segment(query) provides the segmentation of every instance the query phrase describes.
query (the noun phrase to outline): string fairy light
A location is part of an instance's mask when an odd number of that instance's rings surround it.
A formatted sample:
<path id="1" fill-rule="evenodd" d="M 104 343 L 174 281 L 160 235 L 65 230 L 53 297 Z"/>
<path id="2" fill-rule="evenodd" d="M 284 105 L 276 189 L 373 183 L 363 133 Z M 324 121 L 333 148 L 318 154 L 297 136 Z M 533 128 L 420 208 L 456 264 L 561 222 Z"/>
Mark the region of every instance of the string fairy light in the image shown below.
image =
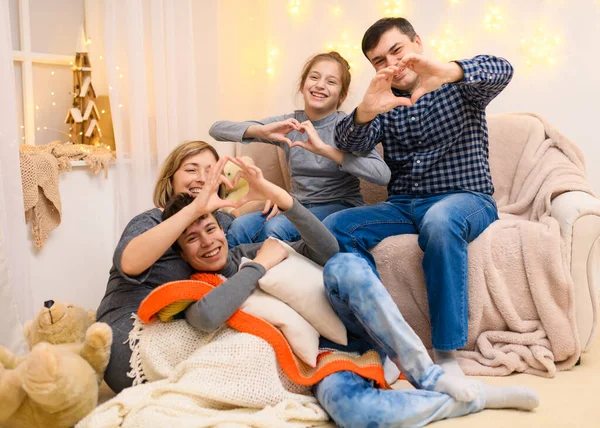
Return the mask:
<path id="1" fill-rule="evenodd" d="M 342 13 L 342 7 L 338 4 L 337 4 L 332 7 L 332 14 L 337 17 L 341 15 Z"/>
<path id="2" fill-rule="evenodd" d="M 383 4 L 384 8 L 384 16 L 389 17 L 400 16 L 405 13 L 405 6 L 403 0 L 385 0 Z"/>
<path id="3" fill-rule="evenodd" d="M 274 68 L 275 58 L 278 54 L 279 53 L 277 48 L 270 48 L 269 51 L 267 59 L 267 68 L 266 70 L 267 74 L 272 75 L 274 72 Z"/>
<path id="4" fill-rule="evenodd" d="M 288 4 L 288 10 L 290 14 L 295 15 L 299 14 L 301 7 L 302 3 L 301 0 L 290 0 Z"/>
<path id="5" fill-rule="evenodd" d="M 543 26 L 539 26 L 532 37 L 528 39 L 522 39 L 521 42 L 526 58 L 526 63 L 528 66 L 532 66 L 536 64 L 553 65 L 556 63 L 556 59 L 558 47 L 561 43 L 561 39 L 559 35 L 550 36 L 546 32 Z"/>
<path id="6" fill-rule="evenodd" d="M 441 60 L 447 61 L 457 57 L 460 52 L 462 47 L 464 44 L 463 40 L 456 37 L 452 28 L 448 27 L 444 32 L 444 37 L 437 39 L 431 39 L 429 43 L 434 50 L 437 58 Z"/>
<path id="7" fill-rule="evenodd" d="M 485 16 L 484 21 L 484 25 L 486 29 L 491 30 L 498 30 L 502 26 L 503 22 L 503 15 L 501 9 L 496 6 L 492 6 L 489 11 Z"/>
<path id="8" fill-rule="evenodd" d="M 360 45 L 350 42 L 353 38 L 349 36 L 348 31 L 343 31 L 340 36 L 341 40 L 340 42 L 327 44 L 327 49 L 336 51 L 345 58 L 348 62 L 351 68 L 354 68 L 355 62 L 357 55 L 360 55 Z"/>

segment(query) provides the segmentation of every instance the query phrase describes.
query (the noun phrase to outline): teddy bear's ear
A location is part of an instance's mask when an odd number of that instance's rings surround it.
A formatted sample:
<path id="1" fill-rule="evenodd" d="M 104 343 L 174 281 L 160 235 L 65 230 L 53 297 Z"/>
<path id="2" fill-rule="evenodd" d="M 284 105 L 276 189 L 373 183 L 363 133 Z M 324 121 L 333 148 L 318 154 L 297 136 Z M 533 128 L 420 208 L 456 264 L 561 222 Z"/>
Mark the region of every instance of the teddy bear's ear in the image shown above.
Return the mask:
<path id="1" fill-rule="evenodd" d="M 92 323 L 96 322 L 96 311 L 90 311 L 92 310 L 88 311 L 88 317 L 91 323 Z"/>

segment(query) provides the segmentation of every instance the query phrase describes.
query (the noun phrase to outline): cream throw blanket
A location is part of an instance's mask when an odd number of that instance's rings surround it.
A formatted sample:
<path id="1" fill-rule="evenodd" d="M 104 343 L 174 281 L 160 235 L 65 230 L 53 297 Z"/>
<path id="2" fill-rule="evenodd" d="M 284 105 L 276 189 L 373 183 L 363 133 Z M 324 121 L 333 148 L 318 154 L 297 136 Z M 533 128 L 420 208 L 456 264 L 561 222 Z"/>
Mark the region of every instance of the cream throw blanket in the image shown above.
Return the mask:
<path id="1" fill-rule="evenodd" d="M 500 216 L 482 235 L 469 245 L 469 334 L 467 346 L 459 354 L 461 367 L 468 375 L 507 375 L 513 372 L 523 372 L 552 378 L 558 370 L 566 370 L 574 365 L 581 351 L 574 313 L 574 287 L 570 272 L 570 238 L 562 238 L 558 222 L 549 216 L 551 199 L 566 191 L 576 190 L 593 193 L 585 175 L 583 156 L 580 150 L 543 119 L 531 114 L 512 114 L 495 117 L 493 154 L 490 159 Z M 421 265 L 423 252 L 418 248 L 417 235 L 407 235 L 388 239 L 373 250 L 379 266 L 386 265 L 381 271 L 382 279 L 404 316 L 429 348 L 432 344 L 425 282 Z M 515 144 L 523 134 L 528 139 L 524 148 Z"/>
<path id="2" fill-rule="evenodd" d="M 238 332 L 226 326 L 211 334 L 203 333 L 190 326 L 183 320 L 167 323 L 153 322 L 145 325 L 137 318 L 130 339 L 134 350 L 131 363 L 135 386 L 127 389 L 99 407 L 78 424 L 78 428 L 99 427 L 140 427 L 163 426 L 194 427 L 294 427 L 318 426 L 327 423 L 328 416 L 310 393 L 310 389 L 291 382 L 285 375 L 277 362 L 274 350 L 265 340 L 249 334 Z M 139 384 L 142 380 L 150 383 Z"/>

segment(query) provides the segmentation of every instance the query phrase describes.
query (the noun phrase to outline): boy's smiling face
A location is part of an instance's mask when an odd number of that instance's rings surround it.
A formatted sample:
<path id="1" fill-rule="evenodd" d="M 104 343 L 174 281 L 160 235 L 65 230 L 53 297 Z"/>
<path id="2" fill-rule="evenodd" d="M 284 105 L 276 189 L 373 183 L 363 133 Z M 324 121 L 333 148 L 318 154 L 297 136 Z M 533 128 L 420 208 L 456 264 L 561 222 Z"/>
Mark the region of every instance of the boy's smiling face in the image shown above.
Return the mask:
<path id="1" fill-rule="evenodd" d="M 177 242 L 181 249 L 181 257 L 190 264 L 195 270 L 203 272 L 215 272 L 220 270 L 226 265 L 228 254 L 228 244 L 224 232 L 212 214 L 207 214 L 197 220 L 189 226 L 178 239 Z"/>

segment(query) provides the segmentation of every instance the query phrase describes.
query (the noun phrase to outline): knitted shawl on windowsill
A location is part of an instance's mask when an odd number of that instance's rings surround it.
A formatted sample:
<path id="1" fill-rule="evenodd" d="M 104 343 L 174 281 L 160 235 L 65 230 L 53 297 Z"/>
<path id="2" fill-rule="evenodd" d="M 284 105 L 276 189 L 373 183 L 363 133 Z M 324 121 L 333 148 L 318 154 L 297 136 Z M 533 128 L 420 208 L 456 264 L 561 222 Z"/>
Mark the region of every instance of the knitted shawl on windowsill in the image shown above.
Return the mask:
<path id="1" fill-rule="evenodd" d="M 43 248 L 48 239 L 50 232 L 60 225 L 62 212 L 58 180 L 58 175 L 65 171 L 72 171 L 71 161 L 84 160 L 95 174 L 104 169 L 106 179 L 108 172 L 108 166 L 115 158 L 113 152 L 103 148 L 85 145 L 64 144 L 57 141 L 44 145 L 20 145 L 20 165 L 26 222 L 32 224 L 32 236 L 35 247 L 39 249 Z"/>

